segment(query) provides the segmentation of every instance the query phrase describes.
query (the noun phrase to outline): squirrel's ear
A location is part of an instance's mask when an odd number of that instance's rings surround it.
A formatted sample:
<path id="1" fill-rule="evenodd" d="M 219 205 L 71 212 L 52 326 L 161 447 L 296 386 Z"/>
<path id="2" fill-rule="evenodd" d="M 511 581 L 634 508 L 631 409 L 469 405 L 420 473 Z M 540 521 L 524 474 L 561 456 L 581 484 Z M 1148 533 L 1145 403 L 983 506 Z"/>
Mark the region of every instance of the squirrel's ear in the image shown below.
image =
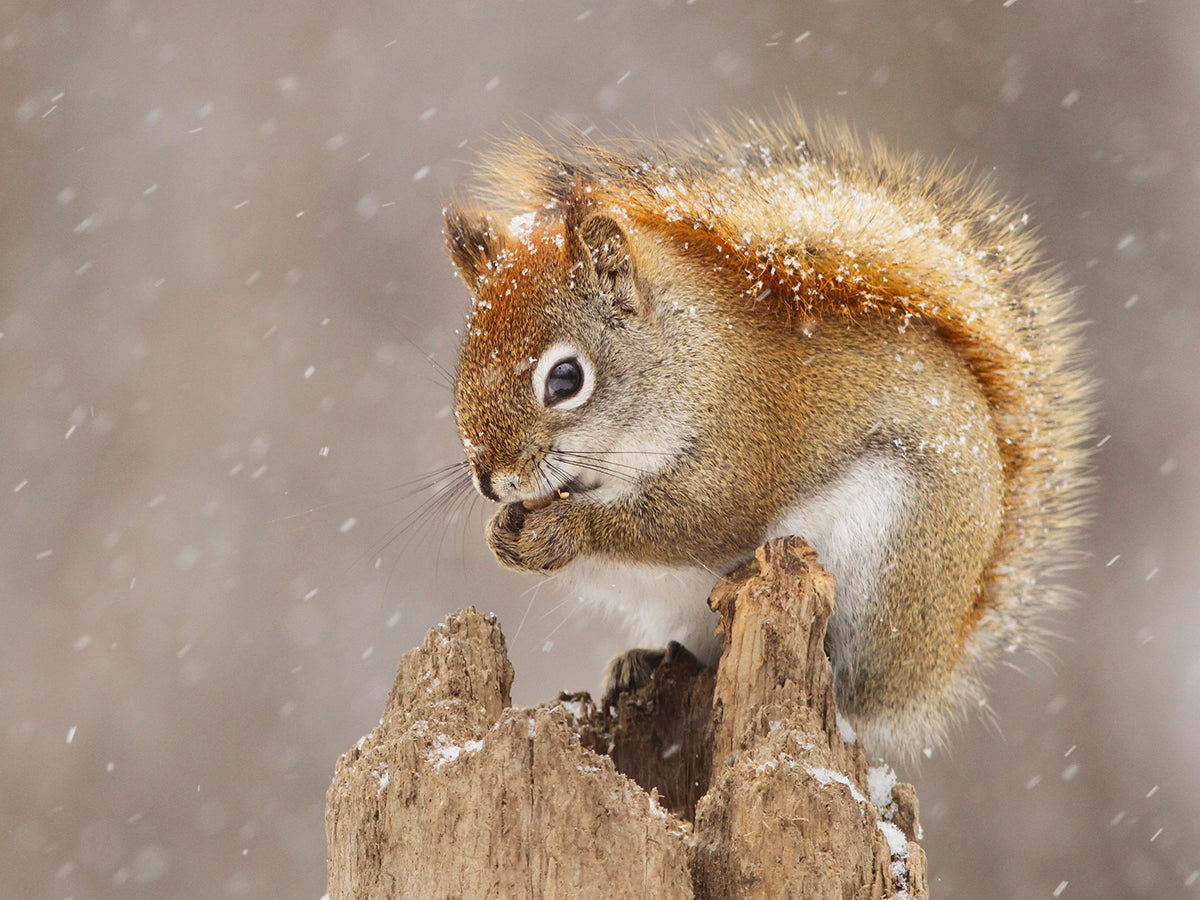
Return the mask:
<path id="1" fill-rule="evenodd" d="M 487 214 L 465 210 L 457 206 L 451 206 L 444 210 L 446 243 L 451 258 L 463 279 L 472 291 L 476 291 L 489 270 L 493 260 L 499 253 L 501 246 L 501 238 Z"/>
<path id="2" fill-rule="evenodd" d="M 637 290 L 634 260 L 629 240 L 623 228 L 611 217 L 601 214 L 595 214 L 584 219 L 575 230 L 573 237 L 585 268 L 594 273 L 599 289 L 609 296 L 617 311 L 628 314 L 638 312 L 642 306 Z"/>

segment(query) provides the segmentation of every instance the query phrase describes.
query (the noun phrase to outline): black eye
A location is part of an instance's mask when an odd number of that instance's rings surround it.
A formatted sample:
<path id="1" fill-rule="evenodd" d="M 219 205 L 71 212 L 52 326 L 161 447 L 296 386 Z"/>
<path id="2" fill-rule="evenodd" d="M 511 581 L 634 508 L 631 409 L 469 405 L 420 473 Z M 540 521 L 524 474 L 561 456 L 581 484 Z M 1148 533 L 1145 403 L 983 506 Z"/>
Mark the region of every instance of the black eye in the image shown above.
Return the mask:
<path id="1" fill-rule="evenodd" d="M 558 342 L 547 348 L 533 366 L 531 386 L 535 397 L 546 408 L 559 412 L 575 409 L 587 403 L 597 384 L 593 363 L 583 351 L 566 342 Z"/>
<path id="2" fill-rule="evenodd" d="M 555 363 L 546 376 L 544 401 L 547 406 L 552 406 L 574 397 L 582 389 L 584 382 L 584 376 L 582 367 L 576 358 L 567 358 Z"/>

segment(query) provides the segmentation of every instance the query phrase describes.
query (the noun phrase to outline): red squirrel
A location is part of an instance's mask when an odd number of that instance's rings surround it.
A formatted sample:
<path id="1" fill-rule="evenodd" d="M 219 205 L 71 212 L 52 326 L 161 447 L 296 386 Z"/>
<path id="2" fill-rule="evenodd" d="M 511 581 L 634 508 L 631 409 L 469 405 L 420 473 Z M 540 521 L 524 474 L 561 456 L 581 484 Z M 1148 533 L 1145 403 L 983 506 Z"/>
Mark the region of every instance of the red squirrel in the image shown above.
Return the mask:
<path id="1" fill-rule="evenodd" d="M 1026 214 L 961 175 L 860 143 L 842 128 L 809 130 L 794 112 L 773 120 L 750 119 L 674 144 L 506 141 L 481 161 L 476 205 L 452 204 L 445 214 L 448 251 L 474 298 L 457 365 L 454 412 L 477 489 L 501 506 L 487 526 L 487 541 L 502 565 L 539 574 L 566 570 L 582 596 L 621 612 L 643 642 L 679 641 L 711 663 L 719 652 L 706 599 L 715 582 L 768 538 L 795 533 L 809 540 L 837 581 L 828 641 L 840 709 L 872 752 L 907 757 L 943 741 L 948 725 L 984 700 L 980 674 L 1003 653 L 1042 642 L 1038 621 L 1064 594 L 1048 577 L 1069 561 L 1086 505 L 1092 405 L 1069 294 L 1040 257 Z M 615 667 L 619 678 L 637 678 L 634 665 Z"/>

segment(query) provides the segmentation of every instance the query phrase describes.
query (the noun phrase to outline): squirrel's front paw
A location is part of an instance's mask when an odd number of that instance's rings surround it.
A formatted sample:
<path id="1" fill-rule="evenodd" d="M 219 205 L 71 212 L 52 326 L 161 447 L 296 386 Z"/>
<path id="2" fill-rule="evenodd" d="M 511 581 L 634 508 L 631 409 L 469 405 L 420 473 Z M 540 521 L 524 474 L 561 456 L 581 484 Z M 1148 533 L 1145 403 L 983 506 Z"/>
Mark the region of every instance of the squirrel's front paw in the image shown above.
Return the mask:
<path id="1" fill-rule="evenodd" d="M 548 572 L 562 567 L 573 560 L 583 550 L 583 523 L 569 501 L 554 501 L 540 509 L 528 510 L 520 503 L 507 504 L 494 515 L 487 526 L 487 542 L 498 560 L 507 567 L 530 572 Z"/>

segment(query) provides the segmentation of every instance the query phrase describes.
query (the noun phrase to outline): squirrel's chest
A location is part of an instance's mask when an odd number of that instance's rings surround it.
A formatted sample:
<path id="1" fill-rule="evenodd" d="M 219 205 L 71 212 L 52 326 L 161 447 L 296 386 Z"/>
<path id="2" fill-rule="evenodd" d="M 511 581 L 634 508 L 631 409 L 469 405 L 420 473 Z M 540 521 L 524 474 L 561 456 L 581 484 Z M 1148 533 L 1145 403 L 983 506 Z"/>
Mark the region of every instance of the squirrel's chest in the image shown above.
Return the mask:
<path id="1" fill-rule="evenodd" d="M 837 611 L 830 629 L 833 640 L 861 629 L 876 599 L 882 572 L 889 562 L 897 531 L 908 509 L 910 481 L 897 461 L 882 456 L 858 460 L 821 488 L 795 500 L 767 530 L 761 540 L 788 535 L 802 536 L 817 549 L 820 563 L 835 575 Z M 730 560 L 721 572 L 704 567 L 621 563 L 594 558 L 577 560 L 565 573 L 581 599 L 597 604 L 628 622 L 636 640 L 645 646 L 657 647 L 677 639 L 706 662 L 714 663 L 721 647 L 713 634 L 716 619 L 705 602 L 718 578 L 752 555 L 755 547 L 748 547 L 743 558 Z"/>
<path id="2" fill-rule="evenodd" d="M 570 589 L 576 592 L 579 599 L 598 606 L 627 623 L 637 646 L 663 647 L 672 640 L 680 642 L 707 664 L 714 664 L 720 652 L 720 643 L 715 636 L 716 616 L 708 607 L 707 598 L 722 572 L 714 572 L 703 567 L 624 563 L 595 558 L 585 558 L 574 562 L 564 574 Z"/>

